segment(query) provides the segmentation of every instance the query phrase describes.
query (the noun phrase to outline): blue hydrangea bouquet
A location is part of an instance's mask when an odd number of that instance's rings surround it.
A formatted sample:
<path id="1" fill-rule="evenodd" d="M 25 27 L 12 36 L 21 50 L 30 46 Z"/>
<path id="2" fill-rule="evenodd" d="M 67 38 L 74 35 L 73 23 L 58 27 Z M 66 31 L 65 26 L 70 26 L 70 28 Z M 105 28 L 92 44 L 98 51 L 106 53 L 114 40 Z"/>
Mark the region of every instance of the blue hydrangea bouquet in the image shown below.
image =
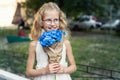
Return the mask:
<path id="1" fill-rule="evenodd" d="M 62 40 L 63 36 L 63 33 L 64 35 L 63 31 L 59 30 L 49 30 L 51 31 L 47 31 L 43 32 L 43 33 L 39 39 L 39 41 L 42 46 L 44 50 L 48 55 L 49 61 L 49 63 L 55 63 L 53 62 L 59 63 L 61 59 L 61 55 L 63 46 L 62 42 L 63 38 Z"/>
<path id="2" fill-rule="evenodd" d="M 40 38 L 39 37 L 40 44 L 44 47 L 51 47 L 54 43 L 59 42 L 61 42 L 62 38 L 62 31 L 60 30 L 52 30 L 44 32 Z"/>

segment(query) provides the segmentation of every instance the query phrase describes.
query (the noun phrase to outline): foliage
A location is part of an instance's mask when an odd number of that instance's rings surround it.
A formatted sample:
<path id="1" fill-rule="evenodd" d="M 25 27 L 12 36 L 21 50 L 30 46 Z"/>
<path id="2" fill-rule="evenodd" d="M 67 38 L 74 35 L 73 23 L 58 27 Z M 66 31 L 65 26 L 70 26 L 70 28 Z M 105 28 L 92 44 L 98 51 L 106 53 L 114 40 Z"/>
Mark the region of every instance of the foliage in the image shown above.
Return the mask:
<path id="1" fill-rule="evenodd" d="M 27 15 L 32 16 L 34 15 L 43 3 L 53 1 L 51 2 L 56 2 L 59 6 L 67 15 L 68 16 L 72 16 L 76 17 L 80 15 L 81 14 L 90 14 L 98 16 L 102 15 L 103 17 L 106 13 L 108 17 L 109 13 L 109 9 L 107 12 L 106 10 L 106 6 L 104 5 L 108 5 L 111 4 L 106 2 L 108 1 L 103 0 L 83 0 L 85 1 L 81 0 L 74 0 L 76 1 L 72 0 L 68 0 L 70 1 L 64 0 L 26 0 L 25 4 L 24 2 L 24 7 L 26 7 L 27 11 L 26 10 Z M 112 5 L 117 4 L 116 6 L 118 7 L 120 5 L 116 3 L 118 2 L 116 2 L 114 0 L 114 4 Z M 111 0 L 109 1 L 108 2 L 112 1 Z"/>
<path id="2" fill-rule="evenodd" d="M 66 0 L 26 0 L 25 4 L 24 2 L 24 8 L 25 6 L 27 10 L 26 13 L 28 16 L 29 17 L 33 16 L 37 11 L 43 3 L 48 2 L 56 2 L 59 6 L 67 15 L 68 16 L 77 17 L 84 14 L 93 15 L 99 16 L 100 18 L 100 16 L 103 17 L 108 16 L 106 17 L 110 16 L 110 9 L 112 13 L 118 13 L 116 12 L 120 9 L 119 8 L 120 1 L 116 0 L 68 0 L 70 1 Z M 112 11 L 111 9 L 112 6 Z"/>

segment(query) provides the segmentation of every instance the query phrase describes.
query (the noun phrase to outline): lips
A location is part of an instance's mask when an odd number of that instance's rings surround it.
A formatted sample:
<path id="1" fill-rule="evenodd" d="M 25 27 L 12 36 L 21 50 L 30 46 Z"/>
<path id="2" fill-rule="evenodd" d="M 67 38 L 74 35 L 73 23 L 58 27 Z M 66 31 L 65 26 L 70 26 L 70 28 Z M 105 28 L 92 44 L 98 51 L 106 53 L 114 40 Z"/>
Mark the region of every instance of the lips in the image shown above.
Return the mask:
<path id="1" fill-rule="evenodd" d="M 56 26 L 51 26 L 53 27 L 48 27 L 49 30 L 54 30 L 58 27 Z"/>

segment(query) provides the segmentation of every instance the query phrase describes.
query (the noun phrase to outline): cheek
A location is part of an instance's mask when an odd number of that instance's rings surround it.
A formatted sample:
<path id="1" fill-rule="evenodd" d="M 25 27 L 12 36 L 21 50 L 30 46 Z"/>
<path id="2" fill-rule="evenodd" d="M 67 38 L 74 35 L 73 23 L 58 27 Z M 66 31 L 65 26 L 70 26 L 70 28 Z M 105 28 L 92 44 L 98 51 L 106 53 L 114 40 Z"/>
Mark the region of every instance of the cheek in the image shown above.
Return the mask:
<path id="1" fill-rule="evenodd" d="M 58 29 L 61 27 L 58 25 L 57 28 Z"/>
<path id="2" fill-rule="evenodd" d="M 47 30 L 47 25 L 43 23 L 43 29 Z"/>
<path id="3" fill-rule="evenodd" d="M 60 25 L 60 24 L 59 22 L 58 24 L 55 25 L 59 27 Z"/>
<path id="4" fill-rule="evenodd" d="M 59 29 L 60 27 L 60 22 L 58 25 Z"/>
<path id="5" fill-rule="evenodd" d="M 43 27 L 46 31 L 48 27 L 44 25 Z"/>
<path id="6" fill-rule="evenodd" d="M 58 29 L 60 28 L 60 25 L 58 24 L 57 23 L 55 28 Z"/>

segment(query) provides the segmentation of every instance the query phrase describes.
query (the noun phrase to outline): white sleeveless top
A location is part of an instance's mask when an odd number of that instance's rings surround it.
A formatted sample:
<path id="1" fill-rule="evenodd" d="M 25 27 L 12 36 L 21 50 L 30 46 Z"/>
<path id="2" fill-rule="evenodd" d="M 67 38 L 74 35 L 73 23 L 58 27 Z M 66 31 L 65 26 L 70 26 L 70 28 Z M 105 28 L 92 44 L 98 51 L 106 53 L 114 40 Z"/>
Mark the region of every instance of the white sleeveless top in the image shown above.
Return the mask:
<path id="1" fill-rule="evenodd" d="M 48 58 L 47 53 L 45 53 L 40 43 L 39 44 L 39 40 L 37 43 L 36 50 L 36 58 L 37 62 L 36 69 L 39 69 L 47 66 L 48 62 Z M 69 74 L 46 74 L 48 75 L 44 75 L 36 77 L 33 79 L 36 80 L 72 80 Z M 60 63 L 60 64 L 65 67 L 67 67 L 66 54 L 66 48 L 64 44 L 63 45 L 62 57 Z M 55 78 L 56 75 L 56 79 Z"/>

